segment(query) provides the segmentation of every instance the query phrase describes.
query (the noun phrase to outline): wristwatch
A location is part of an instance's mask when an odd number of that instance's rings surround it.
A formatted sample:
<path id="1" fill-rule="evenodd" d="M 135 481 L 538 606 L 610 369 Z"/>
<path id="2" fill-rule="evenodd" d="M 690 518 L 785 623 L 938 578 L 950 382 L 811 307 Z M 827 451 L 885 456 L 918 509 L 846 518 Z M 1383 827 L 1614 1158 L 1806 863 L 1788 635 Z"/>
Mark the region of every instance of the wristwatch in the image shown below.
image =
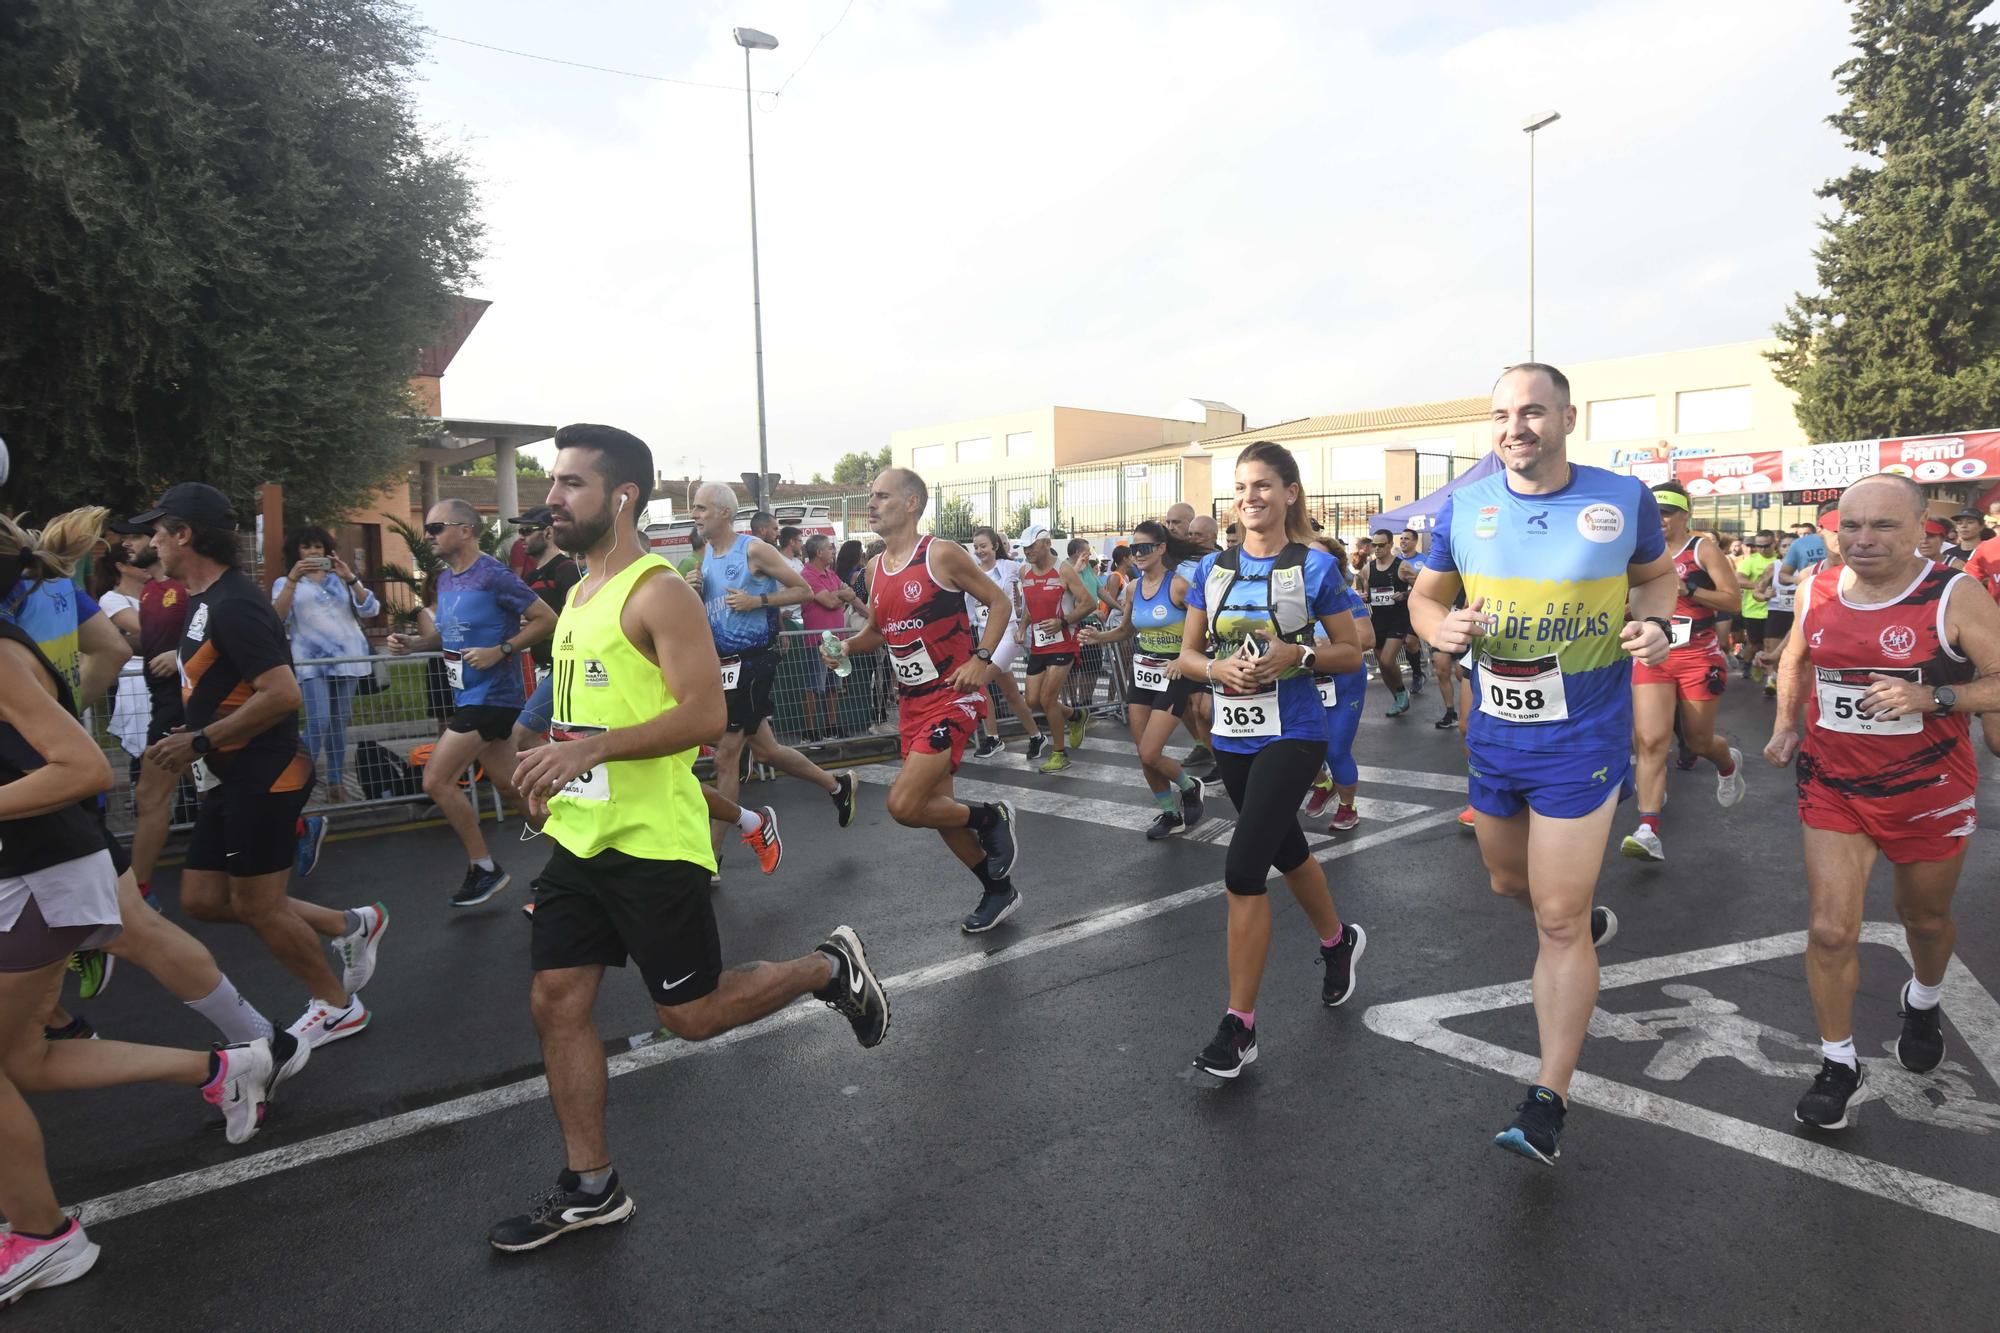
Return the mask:
<path id="1" fill-rule="evenodd" d="M 1954 712 L 1957 701 L 1956 692 L 1949 686 L 1938 686 L 1933 689 L 1934 702 L 1933 715 L 1941 718 Z"/>
<path id="2" fill-rule="evenodd" d="M 1316 671 L 1316 649 L 1310 645 L 1299 645 L 1302 653 L 1300 664 L 1301 668 L 1309 672 Z"/>
<path id="3" fill-rule="evenodd" d="M 983 647 L 974 648 L 972 655 L 984 662 L 991 664 L 993 659 L 992 653 Z"/>
<path id="4" fill-rule="evenodd" d="M 510 641 L 504 641 L 499 647 L 503 655 L 507 657 L 512 657 L 519 651 L 515 645 Z"/>
<path id="5" fill-rule="evenodd" d="M 1667 618 L 1658 616 L 1649 616 L 1644 618 L 1645 622 L 1657 625 L 1671 643 L 1672 637 L 1672 624 Z"/>
<path id="6" fill-rule="evenodd" d="M 212 743 L 203 729 L 194 733 L 191 744 L 193 753 L 205 755 L 212 751 Z"/>

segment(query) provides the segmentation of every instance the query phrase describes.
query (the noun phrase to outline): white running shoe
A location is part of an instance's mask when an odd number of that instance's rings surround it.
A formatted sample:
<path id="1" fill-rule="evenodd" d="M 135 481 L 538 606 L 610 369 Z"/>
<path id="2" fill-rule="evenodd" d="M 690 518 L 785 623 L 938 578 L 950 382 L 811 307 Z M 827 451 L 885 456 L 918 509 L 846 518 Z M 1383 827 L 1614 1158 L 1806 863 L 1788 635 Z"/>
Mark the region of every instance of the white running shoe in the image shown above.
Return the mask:
<path id="1" fill-rule="evenodd" d="M 1742 756 L 1738 748 L 1730 747 L 1729 754 L 1733 770 L 1726 776 L 1717 776 L 1717 798 L 1719 805 L 1725 808 L 1731 807 L 1741 801 L 1745 791 Z"/>
<path id="2" fill-rule="evenodd" d="M 371 1015 L 358 996 L 350 993 L 350 1003 L 343 1009 L 315 998 L 303 1015 L 287 1028 L 287 1032 L 313 1048 L 357 1034 L 368 1025 Z"/>
<path id="3" fill-rule="evenodd" d="M 268 1039 L 260 1038 L 249 1043 L 220 1047 L 215 1052 L 219 1067 L 216 1076 L 201 1089 L 203 1097 L 223 1112 L 227 1140 L 238 1146 L 253 1138 L 263 1123 L 277 1071 Z"/>
<path id="4" fill-rule="evenodd" d="M 1621 845 L 1621 854 L 1629 858 L 1663 862 L 1666 858 L 1661 840 L 1655 831 L 1642 824 L 1633 833 L 1626 836 Z"/>
<path id="5" fill-rule="evenodd" d="M 0 1307 L 10 1305 L 34 1289 L 67 1283 L 84 1276 L 99 1258 L 100 1247 L 89 1240 L 80 1222 L 70 1219 L 64 1232 L 45 1240 L 36 1240 L 10 1233 L 0 1238 Z"/>
<path id="6" fill-rule="evenodd" d="M 364 988 L 372 977 L 380 944 L 389 923 L 390 916 L 384 904 L 379 902 L 356 910 L 363 923 L 359 929 L 336 938 L 333 945 L 343 964 L 343 987 L 351 997 Z"/>

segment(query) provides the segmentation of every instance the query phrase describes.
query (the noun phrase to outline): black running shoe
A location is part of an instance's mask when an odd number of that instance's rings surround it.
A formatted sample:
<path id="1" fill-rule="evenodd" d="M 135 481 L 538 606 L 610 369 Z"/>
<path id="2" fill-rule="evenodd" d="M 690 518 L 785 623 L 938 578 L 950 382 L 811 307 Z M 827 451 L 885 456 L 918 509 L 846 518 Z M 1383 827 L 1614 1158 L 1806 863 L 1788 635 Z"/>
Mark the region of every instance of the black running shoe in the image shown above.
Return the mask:
<path id="1" fill-rule="evenodd" d="M 1332 947 L 1321 946 L 1320 955 L 1325 971 L 1322 986 L 1322 1000 L 1329 1007 L 1338 1007 L 1351 997 L 1355 983 L 1356 967 L 1365 951 L 1367 939 L 1364 929 L 1352 923 L 1344 923 L 1340 941 Z"/>
<path id="2" fill-rule="evenodd" d="M 884 990 L 868 963 L 861 940 L 853 928 L 843 925 L 836 928 L 817 950 L 836 959 L 837 972 L 833 982 L 813 995 L 847 1018 L 862 1048 L 873 1048 L 884 1040 L 890 1024 L 890 1007 Z"/>
<path id="3" fill-rule="evenodd" d="M 1492 1139 L 1494 1145 L 1548 1165 L 1554 1165 L 1560 1155 L 1559 1142 L 1567 1109 L 1562 1098 L 1547 1087 L 1533 1086 L 1528 1091 L 1526 1100 L 1518 1105 L 1515 1120 Z"/>
<path id="4" fill-rule="evenodd" d="M 1224 1079 L 1233 1079 L 1249 1064 L 1255 1062 L 1257 1055 L 1255 1031 L 1245 1026 L 1237 1016 L 1226 1013 L 1213 1039 L 1192 1062 L 1195 1068 Z"/>
<path id="5" fill-rule="evenodd" d="M 565 1169 L 559 1174 L 556 1186 L 529 1213 L 504 1219 L 489 1229 L 489 1243 L 496 1249 L 509 1253 L 537 1249 L 568 1231 L 626 1221 L 634 1214 L 635 1206 L 623 1189 L 614 1170 L 603 1194 L 583 1193 L 578 1173 Z"/>
<path id="6" fill-rule="evenodd" d="M 1617 935 L 1619 924 L 1616 915 L 1607 907 L 1593 906 L 1590 917 L 1593 947 L 1601 947 L 1610 942 Z"/>
<path id="7" fill-rule="evenodd" d="M 973 754 L 975 758 L 987 758 L 1005 748 L 1003 742 L 996 736 L 982 730 L 978 733 Z"/>
<path id="8" fill-rule="evenodd" d="M 1018 861 L 1018 845 L 1015 833 L 1015 811 L 1010 802 L 1002 801 L 997 804 L 997 819 L 991 827 L 976 835 L 987 854 L 986 869 L 990 879 L 1000 881 L 1009 879 Z"/>
<path id="9" fill-rule="evenodd" d="M 1026 764 L 1030 767 L 1036 766 L 1048 753 L 1050 742 L 1047 733 L 1039 733 L 1029 738 L 1026 755 Z"/>
<path id="10" fill-rule="evenodd" d="M 1898 1012 L 1904 1021 L 1896 1046 L 1896 1056 L 1903 1067 L 1917 1073 L 1929 1073 L 1940 1064 L 1946 1051 L 1942 1027 L 1942 1004 L 1926 1009 L 1911 1008 L 1908 998 L 1908 983 L 1906 983 Z"/>
<path id="11" fill-rule="evenodd" d="M 1186 823 L 1180 814 L 1168 811 L 1161 811 L 1146 832 L 1146 839 L 1154 841 L 1165 840 L 1184 831 Z"/>
<path id="12" fill-rule="evenodd" d="M 1795 1110 L 1795 1119 L 1800 1123 L 1826 1130 L 1845 1128 L 1848 1123 L 1847 1106 L 1863 1080 L 1860 1070 L 1830 1058 L 1823 1058 L 1822 1066 L 1811 1087 L 1800 1099 Z"/>
<path id="13" fill-rule="evenodd" d="M 60 1028 L 44 1027 L 44 1038 L 49 1040 L 95 1039 L 97 1034 L 91 1024 L 82 1015 L 75 1015 L 68 1024 Z"/>
<path id="14" fill-rule="evenodd" d="M 837 779 L 837 787 L 829 796 L 837 809 L 839 826 L 845 828 L 851 824 L 856 810 L 856 797 L 858 784 L 851 773 L 843 773 Z"/>
<path id="15" fill-rule="evenodd" d="M 449 897 L 450 904 L 455 907 L 467 907 L 483 903 L 509 885 L 511 877 L 497 862 L 493 869 L 485 870 L 476 865 L 469 865 L 461 887 Z"/>
<path id="16" fill-rule="evenodd" d="M 1021 899 L 1020 893 L 1010 885 L 1004 888 L 992 888 L 984 892 L 977 907 L 961 921 L 961 932 L 969 934 L 983 933 L 996 927 L 1015 911 Z"/>
<path id="17" fill-rule="evenodd" d="M 1191 778 L 1192 785 L 1181 792 L 1181 817 L 1185 828 L 1191 830 L 1201 822 L 1204 817 L 1205 782 L 1200 778 Z"/>
<path id="18" fill-rule="evenodd" d="M 1456 727 L 1458 719 L 1456 709 L 1447 709 L 1437 722 L 1433 723 L 1434 729 L 1447 730 Z"/>
<path id="19" fill-rule="evenodd" d="M 1208 746 L 1196 743 L 1191 749 L 1188 755 L 1182 762 L 1183 768 L 1208 767 L 1213 766 L 1216 761 L 1213 753 Z"/>

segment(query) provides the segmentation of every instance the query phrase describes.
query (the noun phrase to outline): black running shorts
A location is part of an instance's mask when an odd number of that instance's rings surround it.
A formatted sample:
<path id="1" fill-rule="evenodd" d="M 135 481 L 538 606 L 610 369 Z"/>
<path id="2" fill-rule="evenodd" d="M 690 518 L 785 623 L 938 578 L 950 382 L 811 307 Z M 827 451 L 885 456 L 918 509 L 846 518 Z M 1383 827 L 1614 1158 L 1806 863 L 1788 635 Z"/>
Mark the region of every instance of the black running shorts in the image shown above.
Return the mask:
<path id="1" fill-rule="evenodd" d="M 470 705 L 456 708 L 446 723 L 447 730 L 462 734 L 477 733 L 485 742 L 497 741 L 509 736 L 522 709 L 518 706 Z"/>
<path id="2" fill-rule="evenodd" d="M 1037 675 L 1048 669 L 1059 667 L 1071 667 L 1076 661 L 1077 655 L 1071 652 L 1037 653 L 1029 652 L 1026 670 L 1028 676 Z"/>
<path id="3" fill-rule="evenodd" d="M 733 732 L 755 733 L 763 723 L 774 715 L 774 690 L 778 664 L 776 655 L 768 652 L 743 655 L 737 688 L 725 692 L 727 715 L 726 730 Z"/>
<path id="4" fill-rule="evenodd" d="M 536 883 L 531 950 L 532 968 L 537 971 L 589 966 L 624 966 L 628 956 L 637 964 L 651 1000 L 657 1005 L 679 1005 L 699 999 L 716 990 L 722 968 L 719 931 L 711 900 L 710 870 L 692 862 L 639 859 L 611 848 L 581 859 L 557 843 Z"/>
<path id="5" fill-rule="evenodd" d="M 271 792 L 250 784 L 225 782 L 202 793 L 184 861 L 186 869 L 226 873 L 233 878 L 246 878 L 291 869 L 297 856 L 297 823 L 315 785 L 312 781 L 295 791 Z"/>

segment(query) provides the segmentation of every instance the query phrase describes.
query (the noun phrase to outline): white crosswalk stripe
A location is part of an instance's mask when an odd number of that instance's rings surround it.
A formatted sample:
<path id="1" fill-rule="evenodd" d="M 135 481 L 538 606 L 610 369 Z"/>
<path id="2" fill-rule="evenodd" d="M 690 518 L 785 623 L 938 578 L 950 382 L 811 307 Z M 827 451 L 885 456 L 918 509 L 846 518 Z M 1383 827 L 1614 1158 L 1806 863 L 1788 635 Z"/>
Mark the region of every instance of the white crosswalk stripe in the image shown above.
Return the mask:
<path id="1" fill-rule="evenodd" d="M 1462 795 L 1467 789 L 1466 778 L 1461 775 L 1368 766 L 1358 768 L 1360 783 L 1457 793 Z M 1097 737 L 1094 733 L 1087 740 L 1083 751 L 1073 752 L 1072 758 L 1090 751 L 1136 757 L 1138 748 L 1131 741 Z M 988 764 L 1021 763 L 1020 751 L 1011 750 L 982 762 Z M 1190 751 L 1187 746 L 1169 745 L 1165 754 L 1183 760 Z"/>
<path id="2" fill-rule="evenodd" d="M 1052 775 L 1034 774 L 1038 781 L 1059 782 L 1065 780 L 1085 781 L 1148 789 L 1143 773 L 1138 767 L 1099 762 L 1087 758 L 1088 751 L 1072 752 L 1072 763 L 1069 769 Z M 1424 814 L 1438 806 L 1365 797 L 1357 798 L 1356 810 L 1364 819 L 1391 822 Z M 1227 795 L 1219 779 L 1209 779 L 1207 785 L 1211 797 L 1227 803 Z"/>

